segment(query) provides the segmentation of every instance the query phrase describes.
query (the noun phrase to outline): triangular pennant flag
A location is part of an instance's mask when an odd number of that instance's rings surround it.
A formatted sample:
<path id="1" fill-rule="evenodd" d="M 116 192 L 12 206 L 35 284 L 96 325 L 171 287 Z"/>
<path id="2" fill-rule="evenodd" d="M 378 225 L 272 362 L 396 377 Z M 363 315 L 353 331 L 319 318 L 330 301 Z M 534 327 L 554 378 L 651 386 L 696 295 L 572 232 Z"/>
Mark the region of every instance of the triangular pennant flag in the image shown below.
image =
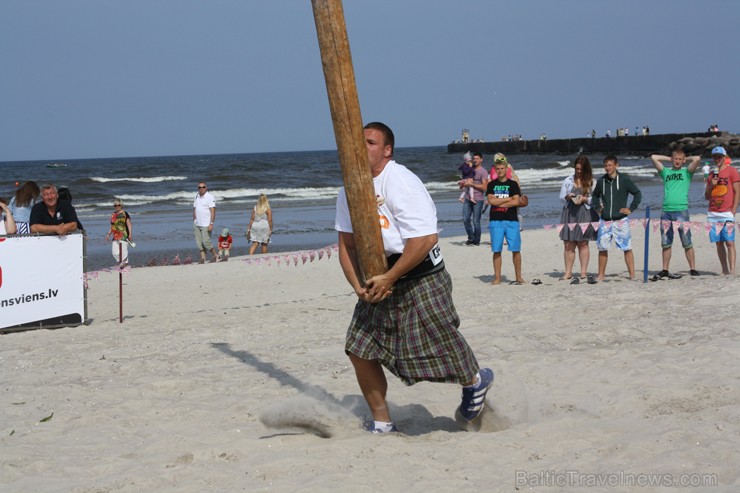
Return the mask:
<path id="1" fill-rule="evenodd" d="M 705 231 L 707 235 L 712 228 L 712 224 L 708 222 L 706 223 L 705 224 Z"/>
<path id="2" fill-rule="evenodd" d="M 599 222 L 597 220 L 596 222 L 592 222 L 590 223 L 594 231 L 598 231 L 599 226 Z"/>
<path id="3" fill-rule="evenodd" d="M 585 224 L 580 224 L 580 227 L 583 234 L 585 234 L 587 229 L 588 229 L 589 225 L 589 223 L 583 223 Z"/>
<path id="4" fill-rule="evenodd" d="M 686 233 L 690 230 L 691 226 L 691 223 L 689 222 L 683 222 L 682 225 L 683 232 Z"/>
<path id="5" fill-rule="evenodd" d="M 568 223 L 568 227 L 570 231 L 573 231 L 577 224 L 578 223 Z"/>
<path id="6" fill-rule="evenodd" d="M 731 223 L 729 221 L 726 225 L 727 233 L 730 235 L 732 235 L 734 231 L 735 227 L 735 223 Z"/>
<path id="7" fill-rule="evenodd" d="M 724 226 L 724 225 L 725 224 L 717 222 L 719 223 L 715 223 L 714 228 L 716 234 L 718 235 L 721 233 Z"/>
<path id="8" fill-rule="evenodd" d="M 556 227 L 559 234 L 562 230 L 564 226 L 564 224 L 560 224 L 556 225 Z"/>
<path id="9" fill-rule="evenodd" d="M 661 220 L 661 230 L 662 232 L 666 232 L 670 229 L 671 221 L 667 220 Z"/>
<path id="10" fill-rule="evenodd" d="M 554 225 L 552 224 L 547 224 L 543 225 L 543 226 L 545 230 L 549 230 L 553 228 Z"/>
<path id="11" fill-rule="evenodd" d="M 640 219 L 640 221 L 643 227 L 646 228 L 649 222 L 650 221 L 646 218 L 642 218 L 644 219 Z"/>

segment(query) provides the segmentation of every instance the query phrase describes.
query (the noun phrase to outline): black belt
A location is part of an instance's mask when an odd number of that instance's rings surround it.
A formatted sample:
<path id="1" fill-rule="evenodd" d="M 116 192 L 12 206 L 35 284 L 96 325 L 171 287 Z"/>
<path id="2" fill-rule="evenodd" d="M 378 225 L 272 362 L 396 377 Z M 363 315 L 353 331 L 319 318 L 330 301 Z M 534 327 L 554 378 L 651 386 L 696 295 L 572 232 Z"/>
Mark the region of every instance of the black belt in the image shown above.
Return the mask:
<path id="1" fill-rule="evenodd" d="M 440 271 L 444 269 L 444 261 L 440 260 L 436 266 L 428 254 L 420 263 L 410 270 L 399 279 L 399 281 L 417 279 Z M 393 254 L 387 257 L 389 269 L 392 268 L 401 256 L 401 254 Z"/>

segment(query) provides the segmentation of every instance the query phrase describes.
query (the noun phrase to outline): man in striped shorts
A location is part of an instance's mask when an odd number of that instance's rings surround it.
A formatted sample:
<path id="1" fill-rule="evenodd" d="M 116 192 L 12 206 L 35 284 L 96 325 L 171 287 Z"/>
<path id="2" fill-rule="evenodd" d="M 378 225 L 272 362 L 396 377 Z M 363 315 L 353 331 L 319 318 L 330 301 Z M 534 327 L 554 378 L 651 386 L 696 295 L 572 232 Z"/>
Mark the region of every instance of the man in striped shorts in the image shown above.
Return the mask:
<path id="1" fill-rule="evenodd" d="M 365 126 L 364 134 L 378 206 L 378 211 L 385 252 L 388 257 L 389 271 L 367 280 L 363 286 L 345 191 L 341 189 L 337 201 L 336 228 L 339 233 L 339 259 L 345 276 L 359 298 L 347 334 L 345 350 L 354 366 L 359 385 L 374 418 L 365 428 L 374 433 L 398 431 L 390 416 L 386 400 L 387 383 L 383 367 L 409 385 L 422 381 L 455 383 L 462 385 L 462 402 L 456 412 L 456 419 L 466 425 L 476 420 L 483 409 L 485 396 L 493 381 L 493 371 L 488 368 L 481 369 L 472 351 L 458 329 L 460 321 L 451 298 L 452 285 L 438 246 L 436 207 L 419 178 L 406 168 L 393 160 L 394 137 L 390 128 L 378 121 Z"/>

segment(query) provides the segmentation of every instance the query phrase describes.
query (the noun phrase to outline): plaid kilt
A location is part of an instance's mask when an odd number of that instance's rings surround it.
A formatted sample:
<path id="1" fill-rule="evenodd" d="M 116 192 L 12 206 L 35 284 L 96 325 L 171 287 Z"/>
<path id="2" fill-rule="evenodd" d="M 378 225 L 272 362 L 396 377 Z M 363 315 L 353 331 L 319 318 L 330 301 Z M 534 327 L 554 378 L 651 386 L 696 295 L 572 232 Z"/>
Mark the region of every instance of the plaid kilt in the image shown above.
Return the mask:
<path id="1" fill-rule="evenodd" d="M 391 295 L 381 302 L 373 304 L 358 300 L 347 334 L 345 351 L 366 360 L 376 360 L 408 386 L 420 381 L 445 382 L 463 384 L 472 381 L 479 368 L 478 362 L 466 341 L 458 330 L 460 320 L 452 300 L 452 281 L 445 269 L 421 278 L 397 282 Z"/>

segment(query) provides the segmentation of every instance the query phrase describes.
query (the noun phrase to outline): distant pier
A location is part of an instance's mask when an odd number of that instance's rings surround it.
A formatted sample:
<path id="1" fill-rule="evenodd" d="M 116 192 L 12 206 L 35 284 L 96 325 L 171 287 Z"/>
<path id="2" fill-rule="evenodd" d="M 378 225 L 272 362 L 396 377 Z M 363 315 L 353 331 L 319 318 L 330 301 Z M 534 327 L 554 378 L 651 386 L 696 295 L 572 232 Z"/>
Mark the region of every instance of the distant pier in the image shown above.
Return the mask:
<path id="1" fill-rule="evenodd" d="M 726 132 L 703 133 L 659 134 L 611 137 L 532 140 L 524 140 L 512 141 L 452 143 L 447 146 L 447 153 L 480 152 L 484 154 L 499 152 L 506 154 L 553 154 L 570 155 L 582 153 L 587 154 L 608 154 L 646 156 L 656 153 L 666 154 L 676 147 L 683 147 L 688 154 L 700 153 L 707 156 L 713 147 L 720 145 L 725 147 L 729 155 L 735 157 L 740 156 L 740 136 Z"/>

